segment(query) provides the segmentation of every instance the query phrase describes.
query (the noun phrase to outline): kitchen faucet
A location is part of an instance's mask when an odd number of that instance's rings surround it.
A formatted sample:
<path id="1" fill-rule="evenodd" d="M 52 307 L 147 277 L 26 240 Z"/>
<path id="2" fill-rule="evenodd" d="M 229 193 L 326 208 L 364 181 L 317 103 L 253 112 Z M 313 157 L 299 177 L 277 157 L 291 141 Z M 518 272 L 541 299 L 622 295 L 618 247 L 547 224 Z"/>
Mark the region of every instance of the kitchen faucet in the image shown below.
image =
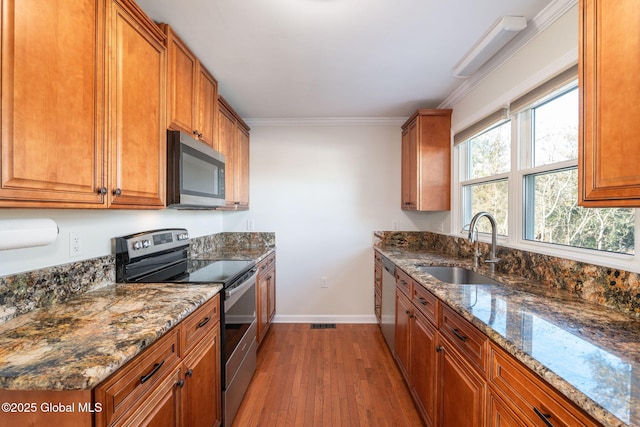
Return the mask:
<path id="1" fill-rule="evenodd" d="M 476 224 L 480 218 L 485 217 L 490 221 L 491 227 L 492 240 L 489 258 L 483 261 L 490 264 L 489 270 L 491 273 L 495 273 L 495 265 L 501 260 L 496 257 L 497 241 L 497 224 L 495 219 L 489 212 L 481 211 L 474 215 L 469 226 L 468 241 L 477 243 L 478 239 L 477 230 L 475 234 Z M 478 262 L 479 252 L 476 247 L 474 254 L 474 266 L 477 266 Z"/>

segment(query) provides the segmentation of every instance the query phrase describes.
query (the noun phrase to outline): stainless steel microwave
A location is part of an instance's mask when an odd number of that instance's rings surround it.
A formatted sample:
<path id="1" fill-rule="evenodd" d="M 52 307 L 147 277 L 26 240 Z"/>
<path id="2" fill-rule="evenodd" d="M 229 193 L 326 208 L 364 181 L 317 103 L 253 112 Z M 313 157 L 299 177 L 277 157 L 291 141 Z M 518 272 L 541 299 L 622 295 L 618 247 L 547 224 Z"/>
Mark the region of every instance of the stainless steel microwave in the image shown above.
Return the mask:
<path id="1" fill-rule="evenodd" d="M 196 140 L 186 133 L 168 130 L 167 135 L 167 207 L 182 209 L 214 209 L 225 204 L 225 159 L 223 155 L 201 141 Z"/>

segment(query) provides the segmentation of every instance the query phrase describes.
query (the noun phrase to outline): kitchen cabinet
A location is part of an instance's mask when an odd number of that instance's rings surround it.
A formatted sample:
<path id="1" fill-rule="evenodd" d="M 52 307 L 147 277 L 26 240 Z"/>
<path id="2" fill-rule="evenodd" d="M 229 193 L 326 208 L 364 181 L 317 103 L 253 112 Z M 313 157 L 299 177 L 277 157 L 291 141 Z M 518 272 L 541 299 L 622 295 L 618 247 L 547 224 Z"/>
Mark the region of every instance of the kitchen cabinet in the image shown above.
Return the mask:
<path id="1" fill-rule="evenodd" d="M 218 90 L 218 85 L 216 80 L 200 62 L 169 24 L 161 24 L 160 26 L 166 35 L 166 46 L 168 54 L 168 90 L 167 94 L 168 118 L 168 127 L 173 130 L 178 130 L 189 134 L 215 148 L 216 129 L 215 125 Z"/>
<path id="2" fill-rule="evenodd" d="M 249 208 L 249 167 L 250 129 L 223 97 L 218 97 L 218 149 L 225 157 L 225 178 L 226 208 L 240 210 Z"/>
<path id="3" fill-rule="evenodd" d="M 256 295 L 257 317 L 257 339 L 259 345 L 262 342 L 271 324 L 276 312 L 276 260 L 274 252 L 258 264 Z"/>
<path id="4" fill-rule="evenodd" d="M 429 426 L 544 426 L 546 420 L 555 426 L 583 426 L 594 427 L 600 425 L 582 410 L 495 343 L 468 321 L 402 270 L 396 267 L 396 340 L 394 356 L 425 424 Z"/>
<path id="5" fill-rule="evenodd" d="M 70 2 L 55 0 L 47 3 L 28 1 L 3 3 L 2 36 L 2 122 L 0 206 L 75 208 L 159 208 L 164 205 L 165 133 L 165 61 L 164 36 L 150 19 L 130 0 L 113 1 L 89 0 Z"/>
<path id="6" fill-rule="evenodd" d="M 166 122 L 165 118 L 166 78 L 166 51 L 164 45 L 164 33 L 130 0 L 114 0 L 111 4 L 109 17 L 111 46 L 108 66 L 110 83 L 108 108 L 110 125 L 108 131 L 111 147 L 109 182 L 114 189 L 108 193 L 109 207 L 126 208 L 138 207 L 159 208 L 165 205 L 166 165 Z"/>
<path id="7" fill-rule="evenodd" d="M 486 382 L 483 376 L 484 370 L 479 371 L 478 367 L 485 367 L 487 338 L 466 321 L 447 307 L 443 306 L 441 312 L 441 319 L 438 338 L 438 345 L 436 349 L 441 355 L 438 368 L 438 421 L 436 425 L 450 427 L 461 426 L 480 427 L 485 425 L 486 391 Z"/>
<path id="8" fill-rule="evenodd" d="M 71 2 L 58 0 L 44 2 L 36 0 L 16 1 L 3 1 L 2 18 L 2 64 L 1 163 L 0 206 L 102 207 L 105 197 L 97 190 L 103 187 L 106 178 L 105 97 L 105 0 L 91 0 Z"/>
<path id="9" fill-rule="evenodd" d="M 493 395 L 497 396 L 496 411 L 502 414 L 502 418 L 508 416 L 517 420 L 518 425 L 548 425 L 547 422 L 556 427 L 585 426 L 594 427 L 599 425 L 569 401 L 543 382 L 539 377 L 498 347 L 492 343 L 490 350 L 489 382 Z M 506 416 L 506 409 L 500 410 L 500 400 L 511 403 L 505 406 L 510 410 Z M 493 414 L 490 420 L 490 426 L 497 426 L 496 418 Z"/>
<path id="10" fill-rule="evenodd" d="M 221 398 L 221 361 L 219 312 L 219 295 L 216 295 L 148 348 L 96 387 L 94 391 L 95 402 L 103 408 L 95 414 L 95 426 L 135 426 L 139 425 L 160 426 L 220 426 L 222 421 Z"/>
<path id="11" fill-rule="evenodd" d="M 406 210 L 429 211 L 450 210 L 451 143 L 451 109 L 419 109 L 402 125 L 401 209 Z"/>
<path id="12" fill-rule="evenodd" d="M 611 2 L 600 0 L 579 0 L 579 80 L 580 100 L 579 149 L 578 169 L 579 175 L 579 204 L 588 207 L 640 207 L 640 171 L 634 166 L 640 162 L 640 148 L 637 143 L 640 138 L 640 125 L 634 118 L 640 116 L 640 106 L 635 95 L 640 92 L 640 80 L 636 77 L 640 71 L 640 58 L 637 53 L 640 49 L 640 2 L 629 0 Z"/>

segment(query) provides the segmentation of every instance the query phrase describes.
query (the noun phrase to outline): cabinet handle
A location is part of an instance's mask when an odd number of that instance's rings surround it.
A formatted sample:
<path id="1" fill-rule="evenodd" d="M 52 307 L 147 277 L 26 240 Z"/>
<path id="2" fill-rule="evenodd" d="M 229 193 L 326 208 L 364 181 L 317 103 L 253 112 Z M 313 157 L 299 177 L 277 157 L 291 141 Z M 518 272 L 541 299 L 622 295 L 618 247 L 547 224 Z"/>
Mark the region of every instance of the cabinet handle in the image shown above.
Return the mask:
<path id="1" fill-rule="evenodd" d="M 206 317 L 205 319 L 198 324 L 198 328 L 200 328 L 207 324 L 211 319 L 211 317 Z"/>
<path id="2" fill-rule="evenodd" d="M 185 376 L 190 377 L 193 375 L 193 369 L 190 369 L 185 372 Z"/>
<path id="3" fill-rule="evenodd" d="M 442 352 L 444 350 L 443 346 L 437 346 L 436 348 L 436 352 Z"/>
<path id="4" fill-rule="evenodd" d="M 418 298 L 421 304 L 425 306 L 429 303 L 428 302 L 425 298 L 421 297 Z"/>
<path id="5" fill-rule="evenodd" d="M 122 194 L 122 190 L 120 188 L 116 188 L 113 192 L 113 195 L 118 196 L 120 196 Z"/>
<path id="6" fill-rule="evenodd" d="M 541 412 L 538 408 L 534 406 L 533 409 L 536 414 L 544 423 L 547 427 L 554 427 L 554 426 L 549 420 L 549 418 L 552 418 L 551 414 L 546 414 Z"/>
<path id="7" fill-rule="evenodd" d="M 176 386 L 180 387 L 181 388 L 183 387 L 185 382 L 184 379 L 180 379 L 176 384 Z"/>
<path id="8" fill-rule="evenodd" d="M 198 136 L 198 130 L 193 130 L 193 134 L 194 136 Z"/>
<path id="9" fill-rule="evenodd" d="M 414 314 L 410 314 L 409 317 L 410 318 L 415 318 L 415 315 Z"/>
<path id="10" fill-rule="evenodd" d="M 140 380 L 140 384 L 142 384 L 149 380 L 153 375 L 157 373 L 158 370 L 162 367 L 166 360 L 162 360 L 160 363 L 156 363 L 151 371 L 146 375 L 142 376 Z"/>
<path id="11" fill-rule="evenodd" d="M 406 314 L 410 314 L 410 310 L 406 310 L 405 313 Z"/>
<path id="12" fill-rule="evenodd" d="M 105 187 L 100 187 L 97 191 L 97 193 L 103 195 L 107 194 L 107 188 Z"/>
<path id="13" fill-rule="evenodd" d="M 462 335 L 460 335 L 459 330 L 455 328 L 452 328 L 452 331 L 456 337 L 457 337 L 464 342 L 466 342 L 467 338 L 466 336 Z"/>

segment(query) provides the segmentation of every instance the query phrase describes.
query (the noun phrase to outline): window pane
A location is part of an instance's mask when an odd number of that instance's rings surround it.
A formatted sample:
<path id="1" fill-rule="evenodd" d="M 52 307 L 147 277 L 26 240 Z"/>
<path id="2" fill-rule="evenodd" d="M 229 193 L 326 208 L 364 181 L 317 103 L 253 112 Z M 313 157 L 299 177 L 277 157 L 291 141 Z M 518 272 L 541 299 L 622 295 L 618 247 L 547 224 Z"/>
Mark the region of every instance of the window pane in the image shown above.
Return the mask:
<path id="1" fill-rule="evenodd" d="M 492 214 L 496 220 L 498 228 L 498 234 L 506 236 L 508 228 L 507 222 L 508 218 L 508 180 L 501 180 L 484 183 L 465 186 L 463 189 L 467 202 L 465 216 L 465 224 L 469 224 L 474 214 L 482 211 L 486 211 Z M 477 224 L 479 232 L 491 232 L 490 222 L 485 219 L 481 219 Z"/>
<path id="2" fill-rule="evenodd" d="M 525 178 L 526 200 L 525 238 L 531 240 L 629 254 L 634 253 L 634 228 L 635 218 L 633 209 L 621 208 L 583 208 L 577 205 L 577 168 L 554 172 L 530 175 Z"/>
<path id="3" fill-rule="evenodd" d="M 469 175 L 468 179 L 480 178 L 508 172 L 510 169 L 510 145 L 511 125 L 509 121 L 503 124 L 494 128 L 467 141 L 470 159 L 469 166 Z"/>
<path id="4" fill-rule="evenodd" d="M 534 143 L 534 167 L 577 158 L 578 144 L 578 92 L 576 88 L 540 106 L 533 109 Z"/>

